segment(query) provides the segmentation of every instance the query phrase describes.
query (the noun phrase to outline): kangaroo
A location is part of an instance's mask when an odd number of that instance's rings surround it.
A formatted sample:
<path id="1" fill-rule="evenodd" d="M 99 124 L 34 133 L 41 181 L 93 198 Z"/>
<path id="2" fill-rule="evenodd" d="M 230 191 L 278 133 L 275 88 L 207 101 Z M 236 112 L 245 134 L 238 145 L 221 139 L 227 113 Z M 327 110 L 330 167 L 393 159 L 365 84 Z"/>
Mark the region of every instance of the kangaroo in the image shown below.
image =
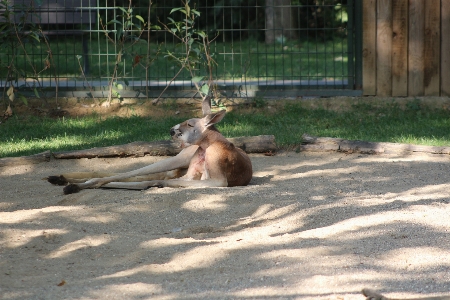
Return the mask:
<path id="1" fill-rule="evenodd" d="M 202 102 L 203 118 L 190 119 L 171 128 L 170 133 L 172 139 L 179 141 L 183 150 L 177 155 L 133 171 L 115 174 L 98 172 L 99 173 L 69 173 L 56 176 L 50 176 L 46 178 L 51 184 L 66 185 L 63 190 L 64 194 L 72 194 L 88 188 L 114 188 L 142 190 L 152 187 L 228 187 L 248 185 L 252 177 L 252 165 L 249 157 L 244 151 L 230 142 L 213 126 L 221 121 L 227 112 L 224 110 L 211 114 L 210 98 L 206 97 Z"/>

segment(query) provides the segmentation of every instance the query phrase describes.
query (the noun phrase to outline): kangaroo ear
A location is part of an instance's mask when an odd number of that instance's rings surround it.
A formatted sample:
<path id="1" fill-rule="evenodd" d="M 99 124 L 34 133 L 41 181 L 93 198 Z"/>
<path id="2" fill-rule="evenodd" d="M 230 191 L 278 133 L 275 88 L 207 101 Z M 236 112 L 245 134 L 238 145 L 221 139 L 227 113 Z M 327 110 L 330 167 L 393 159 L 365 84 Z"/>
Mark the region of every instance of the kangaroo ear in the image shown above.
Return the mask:
<path id="1" fill-rule="evenodd" d="M 202 104 L 202 108 L 203 116 L 205 116 L 209 114 L 211 114 L 211 99 L 209 95 L 208 95 L 203 99 Z"/>
<path id="2" fill-rule="evenodd" d="M 221 110 L 221 111 L 211 114 L 206 115 L 204 118 L 205 122 L 205 126 L 210 126 L 215 124 L 221 121 L 224 117 L 226 113 L 226 110 Z"/>

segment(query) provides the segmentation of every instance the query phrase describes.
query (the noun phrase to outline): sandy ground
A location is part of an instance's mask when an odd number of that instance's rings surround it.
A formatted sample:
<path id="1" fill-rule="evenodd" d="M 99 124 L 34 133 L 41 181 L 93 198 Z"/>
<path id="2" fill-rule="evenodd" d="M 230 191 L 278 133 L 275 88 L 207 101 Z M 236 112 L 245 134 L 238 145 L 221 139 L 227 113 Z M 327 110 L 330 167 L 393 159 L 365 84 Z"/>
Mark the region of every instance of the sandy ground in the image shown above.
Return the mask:
<path id="1" fill-rule="evenodd" d="M 254 178 L 249 186 L 236 188 L 162 189 L 156 188 L 144 191 L 106 190 L 85 190 L 77 194 L 63 195 L 61 187 L 53 186 L 40 178 L 66 171 L 106 170 L 115 171 L 132 169 L 162 159 L 153 157 L 131 158 L 66 160 L 0 169 L 0 299 L 365 299 L 359 292 L 364 287 L 370 287 L 391 296 L 450 295 L 450 157 L 437 155 L 382 156 L 335 153 L 298 153 L 286 152 L 275 156 L 251 155 L 254 168 Z"/>

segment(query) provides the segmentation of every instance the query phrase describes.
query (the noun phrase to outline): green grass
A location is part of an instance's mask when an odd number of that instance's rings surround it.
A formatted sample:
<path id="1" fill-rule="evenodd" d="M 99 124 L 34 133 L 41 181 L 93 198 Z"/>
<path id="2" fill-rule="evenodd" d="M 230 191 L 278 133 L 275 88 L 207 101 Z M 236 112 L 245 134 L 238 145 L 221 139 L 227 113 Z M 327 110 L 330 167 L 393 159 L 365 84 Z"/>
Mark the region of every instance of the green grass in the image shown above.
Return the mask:
<path id="1" fill-rule="evenodd" d="M 141 141 L 164 140 L 169 138 L 168 131 L 173 125 L 179 123 L 182 119 L 170 118 L 162 120 L 154 120 L 147 118 L 134 117 L 126 118 L 120 118 L 116 117 L 104 118 L 97 116 L 92 116 L 77 118 L 61 118 L 57 119 L 34 117 L 23 119 L 19 117 L 15 118 L 10 118 L 6 123 L 0 124 L 0 130 L 2 134 L 0 138 L 0 157 L 9 156 L 16 156 L 32 154 L 42 152 L 47 150 L 58 151 L 96 147 L 121 144 L 137 141 Z"/>
<path id="2" fill-rule="evenodd" d="M 378 108 L 364 102 L 355 105 L 349 110 L 339 112 L 320 108 L 316 109 L 305 108 L 300 102 L 292 102 L 279 107 L 275 112 L 271 112 L 265 107 L 250 111 L 238 109 L 229 113 L 217 128 L 227 137 L 255 135 L 275 135 L 279 148 L 293 149 L 300 143 L 302 134 L 307 133 L 311 135 L 370 141 L 408 143 L 441 146 L 450 146 L 450 114 L 449 110 L 422 108 L 419 102 L 410 102 L 404 110 L 393 102 Z M 0 124 L 0 157 L 28 155 L 50 150 L 55 151 L 90 148 L 94 147 L 123 144 L 135 141 L 169 140 L 168 130 L 174 125 L 184 120 L 184 118 L 172 117 L 161 119 L 138 117 L 123 118 L 113 117 L 109 118 L 94 116 L 71 119 L 67 118 L 56 119 L 42 118 L 22 118 L 18 116 Z"/>
<path id="3" fill-rule="evenodd" d="M 211 46 L 211 51 L 217 64 L 214 75 L 216 80 L 233 79 L 240 79 L 245 76 L 248 81 L 257 78 L 270 80 L 275 79 L 296 80 L 309 78 L 316 80 L 327 78 L 343 79 L 348 75 L 347 56 L 347 43 L 345 39 L 337 39 L 321 43 L 314 43 L 306 41 L 291 41 L 270 45 L 250 39 L 241 41 L 229 42 L 214 42 Z M 49 40 L 53 56 L 53 60 L 60 76 L 65 77 L 81 77 L 81 71 L 76 57 L 83 54 L 81 40 L 73 38 L 57 38 Z M 104 36 L 100 35 L 98 39 L 93 38 L 89 43 L 90 67 L 90 78 L 94 79 L 111 77 L 116 58 L 115 46 L 107 42 Z M 178 66 L 164 57 L 164 51 L 168 50 L 172 52 L 180 51 L 182 47 L 177 47 L 170 42 L 161 45 L 162 52 L 157 55 L 159 45 L 155 43 L 150 44 L 150 59 L 154 61 L 150 67 L 149 80 L 170 80 L 179 70 Z M 138 55 L 146 57 L 147 51 L 147 42 L 143 41 L 127 49 L 122 57 L 119 72 L 119 78 L 136 79 L 145 79 L 145 69 L 140 65 L 133 67 L 134 58 Z M 27 45 L 27 56 L 38 71 L 43 70 L 44 66 L 44 61 L 47 56 L 47 49 L 45 43 L 41 43 L 35 47 Z M 16 67 L 31 76 L 33 73 L 21 50 L 16 61 Z M 7 59 L 1 60 L 0 77 L 5 77 L 9 63 L 6 49 L 0 50 L 0 56 Z M 54 68 L 43 71 L 40 75 L 44 77 L 54 77 Z M 185 70 L 178 76 L 179 80 L 192 78 Z M 206 71 L 200 71 L 201 75 L 206 75 Z"/>

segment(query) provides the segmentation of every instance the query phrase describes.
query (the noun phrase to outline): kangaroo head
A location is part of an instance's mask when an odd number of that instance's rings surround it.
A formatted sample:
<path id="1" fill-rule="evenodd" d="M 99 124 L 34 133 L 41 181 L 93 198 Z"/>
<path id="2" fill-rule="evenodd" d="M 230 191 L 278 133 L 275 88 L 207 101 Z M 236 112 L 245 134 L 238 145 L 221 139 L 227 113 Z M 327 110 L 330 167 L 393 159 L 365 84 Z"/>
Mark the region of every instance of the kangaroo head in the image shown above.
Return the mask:
<path id="1" fill-rule="evenodd" d="M 214 127 L 214 125 L 222 120 L 225 115 L 226 110 L 222 110 L 218 112 L 205 115 L 203 118 L 196 118 L 190 119 L 182 123 L 176 125 L 170 129 L 170 134 L 174 140 L 179 140 L 186 146 L 198 144 L 207 134 L 208 131 L 217 131 Z"/>

